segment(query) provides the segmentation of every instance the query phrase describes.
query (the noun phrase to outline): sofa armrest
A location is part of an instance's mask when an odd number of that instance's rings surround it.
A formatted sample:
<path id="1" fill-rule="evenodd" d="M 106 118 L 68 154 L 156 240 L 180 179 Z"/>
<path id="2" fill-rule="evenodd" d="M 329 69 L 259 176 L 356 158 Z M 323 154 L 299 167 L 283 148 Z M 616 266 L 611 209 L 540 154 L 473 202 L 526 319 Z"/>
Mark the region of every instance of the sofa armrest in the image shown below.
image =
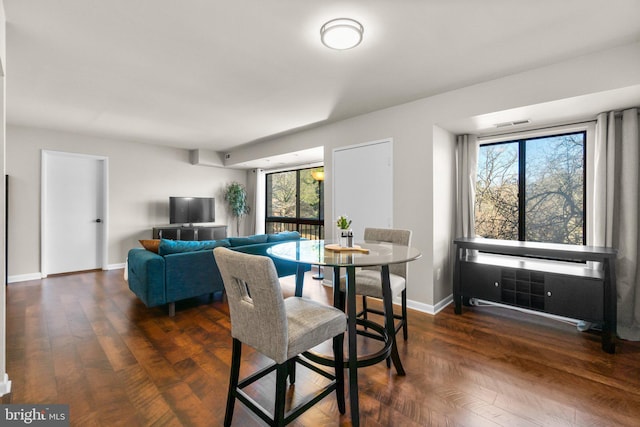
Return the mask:
<path id="1" fill-rule="evenodd" d="M 165 261 L 163 257 L 157 254 L 142 248 L 134 248 L 129 250 L 127 259 L 128 277 L 129 288 L 143 301 L 146 306 L 151 307 L 164 304 L 168 301 L 166 300 L 165 277 Z"/>

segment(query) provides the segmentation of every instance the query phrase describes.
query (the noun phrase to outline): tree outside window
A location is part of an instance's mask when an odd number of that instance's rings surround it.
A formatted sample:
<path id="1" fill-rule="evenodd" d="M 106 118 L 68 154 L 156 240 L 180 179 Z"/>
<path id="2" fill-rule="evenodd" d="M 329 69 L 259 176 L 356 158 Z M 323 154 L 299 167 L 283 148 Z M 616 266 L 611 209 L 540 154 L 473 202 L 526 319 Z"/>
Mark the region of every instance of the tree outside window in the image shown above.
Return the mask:
<path id="1" fill-rule="evenodd" d="M 324 207 L 322 197 L 322 187 L 324 183 L 313 178 L 312 172 L 323 171 L 323 167 L 301 169 L 270 173 L 266 175 L 266 232 L 276 232 L 288 230 L 297 230 L 305 237 L 313 239 L 320 239 L 324 238 L 323 215 Z"/>
<path id="2" fill-rule="evenodd" d="M 540 137 L 483 145 L 479 149 L 476 190 L 475 221 L 476 234 L 483 237 L 510 240 L 519 240 L 573 244 L 585 244 L 585 131 L 568 134 Z"/>
<path id="3" fill-rule="evenodd" d="M 296 171 L 286 171 L 277 173 L 267 174 L 266 178 L 267 186 L 267 216 L 286 218 L 296 218 L 297 188 L 297 176 Z"/>

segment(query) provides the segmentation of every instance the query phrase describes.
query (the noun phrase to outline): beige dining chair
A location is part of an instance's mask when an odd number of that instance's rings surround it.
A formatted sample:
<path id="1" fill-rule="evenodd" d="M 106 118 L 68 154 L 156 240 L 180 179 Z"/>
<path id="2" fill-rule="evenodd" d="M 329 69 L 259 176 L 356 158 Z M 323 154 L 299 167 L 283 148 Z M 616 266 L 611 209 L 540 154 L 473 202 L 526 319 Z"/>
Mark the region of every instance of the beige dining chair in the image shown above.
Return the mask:
<path id="1" fill-rule="evenodd" d="M 382 299 L 382 291 L 381 267 L 365 267 L 355 272 L 355 293 L 362 296 L 362 310 L 356 316 L 368 319 L 368 313 L 373 313 L 384 316 L 384 312 L 380 310 L 368 307 L 367 302 L 367 297 Z M 404 340 L 408 339 L 406 296 L 406 287 L 408 268 L 406 263 L 389 265 L 391 295 L 395 296 L 401 294 L 401 314 L 394 313 L 395 330 L 396 334 L 402 327 Z M 364 233 L 364 240 L 374 242 L 384 242 L 409 246 L 411 242 L 412 231 L 403 229 L 365 228 Z M 345 279 L 341 278 L 341 291 L 344 292 L 345 288 Z M 395 320 L 400 320 L 396 324 Z"/>
<path id="2" fill-rule="evenodd" d="M 284 426 L 335 390 L 339 411 L 342 415 L 345 411 L 343 353 L 343 339 L 347 323 L 345 314 L 334 307 L 301 297 L 291 297 L 284 299 L 275 267 L 271 258 L 243 253 L 220 247 L 213 250 L 223 281 L 229 306 L 232 341 L 232 357 L 230 379 L 224 425 L 231 425 L 236 398 L 270 426 Z M 286 381 L 288 376 L 291 384 L 295 383 L 295 370 L 296 362 L 329 379 L 330 383 L 319 391 L 285 413 Z M 242 389 L 275 370 L 276 372 L 275 399 L 273 415 L 264 409 Z M 250 346 L 276 363 L 241 380 L 239 378 L 242 343 Z M 333 339 L 333 348 L 335 360 L 335 372 L 331 374 L 298 356 L 329 339 Z"/>

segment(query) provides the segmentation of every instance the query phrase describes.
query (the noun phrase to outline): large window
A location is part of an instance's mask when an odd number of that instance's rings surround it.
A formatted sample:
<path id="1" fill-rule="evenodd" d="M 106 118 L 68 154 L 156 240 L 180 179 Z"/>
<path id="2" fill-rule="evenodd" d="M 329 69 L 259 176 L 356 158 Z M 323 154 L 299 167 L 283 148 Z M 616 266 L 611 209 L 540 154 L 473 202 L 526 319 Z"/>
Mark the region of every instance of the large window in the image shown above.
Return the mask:
<path id="1" fill-rule="evenodd" d="M 314 239 L 324 239 L 323 214 L 324 209 L 323 192 L 323 167 L 309 168 L 270 173 L 266 174 L 266 232 L 271 233 L 288 230 L 295 230 L 300 232 L 303 237 Z"/>
<path id="2" fill-rule="evenodd" d="M 500 239 L 575 244 L 585 244 L 585 182 L 586 132 L 570 133 L 486 144 L 479 147 L 476 191 L 475 222 L 476 234 L 483 237 Z"/>

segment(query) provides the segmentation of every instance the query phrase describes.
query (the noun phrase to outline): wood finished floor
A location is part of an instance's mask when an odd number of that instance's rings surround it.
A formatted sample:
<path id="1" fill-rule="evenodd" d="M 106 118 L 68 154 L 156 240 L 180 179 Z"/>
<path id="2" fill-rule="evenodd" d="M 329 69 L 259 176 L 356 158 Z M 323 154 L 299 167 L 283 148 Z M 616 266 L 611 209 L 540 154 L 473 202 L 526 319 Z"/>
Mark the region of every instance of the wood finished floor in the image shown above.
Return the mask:
<path id="1" fill-rule="evenodd" d="M 226 303 L 205 298 L 178 304 L 176 317 L 170 319 L 163 308 L 146 308 L 129 290 L 120 270 L 61 276 L 7 286 L 7 368 L 13 391 L 2 398 L 2 403 L 69 403 L 72 426 L 220 426 L 223 420 L 231 352 L 230 325 Z M 577 332 L 574 326 L 503 309 L 487 308 L 466 309 L 462 316 L 455 316 L 451 305 L 435 316 L 409 310 L 409 342 L 400 342 L 399 350 L 408 376 L 398 377 L 382 363 L 359 371 L 361 421 L 363 426 L 640 426 L 640 344 L 619 340 L 617 355 L 602 353 L 598 334 Z M 290 424 L 296 426 L 350 426 L 349 413 L 340 417 L 332 395 Z M 288 391 L 292 403 L 322 378 L 300 367 L 295 388 Z M 264 425 L 237 402 L 233 426 L 256 426 Z M 327 301 L 328 288 L 307 276 L 304 296 Z M 244 346 L 242 373 L 268 363 L 263 357 Z M 250 390 L 259 401 L 269 404 L 274 384 L 270 377 Z M 283 279 L 284 292 L 291 295 L 294 281 Z"/>

